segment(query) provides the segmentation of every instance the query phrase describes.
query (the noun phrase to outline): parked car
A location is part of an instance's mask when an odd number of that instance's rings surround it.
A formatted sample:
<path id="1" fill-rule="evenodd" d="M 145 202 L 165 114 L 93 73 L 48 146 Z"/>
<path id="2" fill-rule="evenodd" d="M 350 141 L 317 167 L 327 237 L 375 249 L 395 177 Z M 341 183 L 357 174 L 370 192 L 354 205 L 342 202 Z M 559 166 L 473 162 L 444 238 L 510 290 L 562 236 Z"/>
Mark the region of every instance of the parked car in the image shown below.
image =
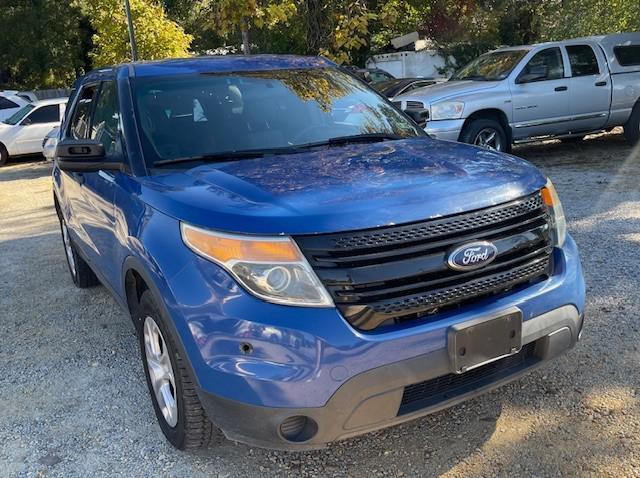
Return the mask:
<path id="1" fill-rule="evenodd" d="M 352 74 L 369 84 L 374 85 L 381 82 L 395 79 L 395 77 L 389 73 L 383 70 L 375 68 L 361 68 L 348 66 L 344 68 Z"/>
<path id="2" fill-rule="evenodd" d="M 403 78 L 399 79 L 393 79 L 387 80 L 373 84 L 374 89 L 391 100 L 402 94 L 411 92 L 417 89 L 433 85 L 437 83 L 445 81 L 444 79 L 426 78 Z"/>
<path id="3" fill-rule="evenodd" d="M 90 73 L 81 80 L 60 134 L 53 170 L 54 199 L 71 279 L 81 289 L 102 282 L 134 322 L 151 399 L 162 433 L 177 448 L 201 447 L 210 441 L 213 423 L 231 439 L 261 447 L 302 450 L 396 424 L 452 405 L 510 381 L 572 347 L 581 335 L 586 291 L 575 242 L 566 231 L 565 215 L 553 184 L 533 165 L 517 158 L 462 144 L 434 140 L 367 86 L 323 58 L 260 55 L 198 58 L 127 64 Z M 358 116 L 334 119 L 333 110 L 343 111 L 354 105 L 366 105 Z"/>
<path id="4" fill-rule="evenodd" d="M 640 137 L 640 32 L 599 36 L 533 45 L 503 48 L 484 54 L 461 69 L 448 82 L 397 97 L 401 107 L 424 108 L 430 116 L 425 130 L 435 138 L 466 142 L 500 151 L 508 151 L 512 143 L 552 137 L 572 139 L 581 139 L 587 134 L 623 125 L 628 140 L 635 144 Z"/>
<path id="5" fill-rule="evenodd" d="M 0 123 L 0 165 L 5 164 L 10 157 L 37 154 L 42 152 L 44 138 L 51 129 L 59 125 L 64 115 L 67 98 L 57 98 L 27 104 L 11 116 Z"/>
<path id="6" fill-rule="evenodd" d="M 18 92 L 12 91 L 2 91 L 0 94 L 0 121 L 1 121 L 11 116 L 20 109 L 24 106 L 30 102 L 25 99 L 15 94 Z"/>
<path id="7" fill-rule="evenodd" d="M 46 160 L 53 161 L 55 157 L 55 153 L 57 145 L 60 128 L 61 127 L 57 126 L 46 135 L 42 143 L 42 153 Z"/>

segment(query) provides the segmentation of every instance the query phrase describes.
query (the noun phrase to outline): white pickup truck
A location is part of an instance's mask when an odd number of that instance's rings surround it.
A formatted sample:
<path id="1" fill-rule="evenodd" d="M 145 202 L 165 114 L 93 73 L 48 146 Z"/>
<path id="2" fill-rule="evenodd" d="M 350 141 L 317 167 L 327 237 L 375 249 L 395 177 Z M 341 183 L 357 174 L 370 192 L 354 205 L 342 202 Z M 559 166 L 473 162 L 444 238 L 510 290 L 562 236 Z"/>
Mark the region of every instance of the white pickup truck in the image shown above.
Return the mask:
<path id="1" fill-rule="evenodd" d="M 579 140 L 589 133 L 624 126 L 625 135 L 630 142 L 635 143 L 640 139 L 640 32 L 598 36 L 532 45 L 501 48 L 482 55 L 461 69 L 447 82 L 419 89 L 394 99 L 394 104 L 404 110 L 411 110 L 412 116 L 417 112 L 427 119 L 425 130 L 436 138 L 465 142 L 495 150 L 508 151 L 512 144 L 550 137 Z"/>

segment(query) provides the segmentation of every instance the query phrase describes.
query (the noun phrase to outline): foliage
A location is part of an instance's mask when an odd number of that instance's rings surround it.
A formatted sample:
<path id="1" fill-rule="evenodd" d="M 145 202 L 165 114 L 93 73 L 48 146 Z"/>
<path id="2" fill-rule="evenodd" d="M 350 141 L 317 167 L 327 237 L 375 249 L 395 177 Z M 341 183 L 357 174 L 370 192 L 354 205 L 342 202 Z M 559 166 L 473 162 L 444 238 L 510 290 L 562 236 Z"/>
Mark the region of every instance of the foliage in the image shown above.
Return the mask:
<path id="1" fill-rule="evenodd" d="M 168 19 L 162 6 L 154 0 L 130 0 L 132 16 L 136 37 L 139 60 L 146 60 L 160 59 L 170 57 L 182 57 L 187 56 L 192 37 L 184 32 L 178 24 Z M 94 49 L 91 54 L 95 66 L 111 65 L 130 60 L 131 56 L 126 17 L 122 0 L 84 0 L 84 9 L 96 33 L 93 37 Z"/>
<path id="2" fill-rule="evenodd" d="M 0 13 L 3 25 L 3 40 L 0 44 L 0 84 L 14 88 L 43 88 L 67 86 L 87 67 L 86 51 L 90 46 L 90 31 L 79 10 L 68 2 L 62 2 L 58 0 L 34 0 L 29 2 L 14 0 L 3 1 Z"/>

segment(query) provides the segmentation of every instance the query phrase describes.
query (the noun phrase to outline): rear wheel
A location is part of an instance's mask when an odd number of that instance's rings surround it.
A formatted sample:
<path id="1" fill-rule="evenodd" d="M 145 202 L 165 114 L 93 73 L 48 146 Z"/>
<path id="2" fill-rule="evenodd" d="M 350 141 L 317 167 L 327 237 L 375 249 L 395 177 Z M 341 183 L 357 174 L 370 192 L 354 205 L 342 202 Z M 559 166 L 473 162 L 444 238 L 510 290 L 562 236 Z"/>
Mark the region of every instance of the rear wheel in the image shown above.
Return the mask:
<path id="1" fill-rule="evenodd" d="M 640 103 L 634 107 L 631 115 L 627 122 L 624 126 L 624 132 L 625 138 L 632 144 L 637 144 L 640 140 Z"/>
<path id="2" fill-rule="evenodd" d="M 206 447 L 210 443 L 213 432 L 213 425 L 207 417 L 196 393 L 196 387 L 184 360 L 177 351 L 172 333 L 163 318 L 151 292 L 147 289 L 141 296 L 134 323 L 138 324 L 138 331 L 143 363 L 148 386 L 156 416 L 163 434 L 172 445 L 179 449 Z"/>
<path id="3" fill-rule="evenodd" d="M 77 252 L 70 235 L 66 222 L 60 213 L 59 218 L 65 255 L 70 273 L 74 284 L 79 288 L 88 288 L 99 284 L 99 280 L 86 262 Z"/>
<path id="4" fill-rule="evenodd" d="M 4 145 L 0 144 L 0 166 L 4 165 L 8 162 L 9 156 L 8 152 L 5 147 Z"/>
<path id="5" fill-rule="evenodd" d="M 503 152 L 508 152 L 510 148 L 508 142 L 506 133 L 502 125 L 497 121 L 490 119 L 475 119 L 465 126 L 461 135 L 461 141 L 494 151 Z"/>

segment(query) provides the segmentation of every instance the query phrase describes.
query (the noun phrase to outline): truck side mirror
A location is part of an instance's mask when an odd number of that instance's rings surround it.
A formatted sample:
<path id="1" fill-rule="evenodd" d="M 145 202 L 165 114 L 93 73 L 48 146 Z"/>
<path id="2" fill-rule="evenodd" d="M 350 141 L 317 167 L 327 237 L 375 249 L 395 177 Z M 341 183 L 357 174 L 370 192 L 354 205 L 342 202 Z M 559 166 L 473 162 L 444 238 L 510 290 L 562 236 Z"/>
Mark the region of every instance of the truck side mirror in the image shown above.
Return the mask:
<path id="1" fill-rule="evenodd" d="M 518 77 L 516 81 L 517 84 L 527 83 L 532 82 L 544 80 L 547 78 L 547 65 L 538 65 L 530 68 L 526 68 Z"/>
<path id="2" fill-rule="evenodd" d="M 55 156 L 58 167 L 63 171 L 74 172 L 95 172 L 101 170 L 122 170 L 123 162 L 106 160 L 104 145 L 95 140 L 85 139 L 64 139 L 57 143 Z"/>
<path id="3" fill-rule="evenodd" d="M 421 109 L 408 109 L 404 110 L 404 113 L 416 122 L 420 127 L 424 128 L 429 117 L 429 109 L 419 108 Z"/>

